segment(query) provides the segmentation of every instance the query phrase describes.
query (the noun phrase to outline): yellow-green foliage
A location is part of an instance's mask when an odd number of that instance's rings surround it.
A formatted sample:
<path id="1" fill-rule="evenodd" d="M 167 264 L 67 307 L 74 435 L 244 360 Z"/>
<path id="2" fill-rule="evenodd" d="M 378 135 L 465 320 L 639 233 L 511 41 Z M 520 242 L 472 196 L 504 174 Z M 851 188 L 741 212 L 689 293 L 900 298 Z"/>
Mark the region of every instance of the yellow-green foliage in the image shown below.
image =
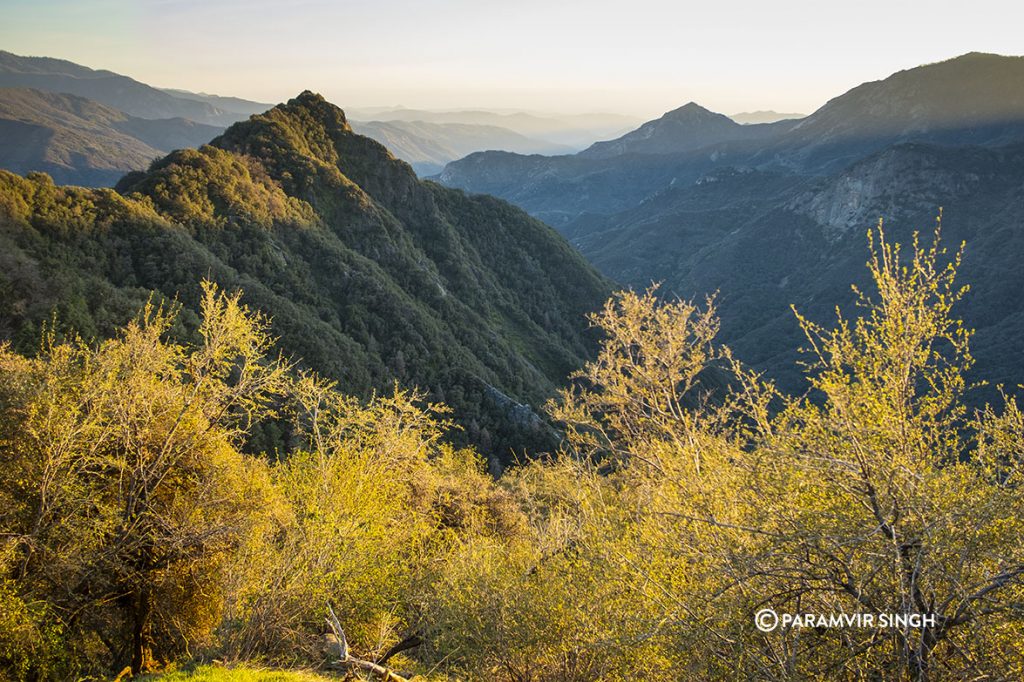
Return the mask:
<path id="1" fill-rule="evenodd" d="M 168 217 L 183 224 L 222 225 L 230 222 L 255 226 L 268 229 L 276 223 L 299 225 L 313 225 L 316 221 L 313 209 L 308 203 L 287 195 L 267 174 L 261 165 L 250 159 L 207 145 L 198 150 L 188 149 L 177 151 L 155 164 L 139 183 L 132 185 L 132 191 L 143 192 Z"/>
<path id="2" fill-rule="evenodd" d="M 224 667 L 204 665 L 188 671 L 178 671 L 159 675 L 145 676 L 141 679 L 145 682 L 326 682 L 334 678 L 321 676 L 311 672 L 299 671 L 287 671 L 263 669 L 245 666 L 233 667 Z"/>
<path id="3" fill-rule="evenodd" d="M 77 341 L 59 342 L 47 337 L 38 356 L 29 360 L 0 347 L 0 405 L 4 405 L 0 434 L 0 500 L 6 575 L 15 581 L 19 598 L 39 617 L 37 630 L 53 621 L 65 634 L 60 653 L 68 664 L 87 670 L 105 660 L 129 659 L 137 670 L 151 665 L 153 649 L 170 657 L 208 640 L 220 618 L 225 560 L 242 539 L 257 531 L 269 482 L 265 466 L 237 452 L 238 436 L 268 409 L 268 397 L 280 388 L 285 367 L 262 359 L 269 342 L 258 317 L 248 316 L 237 301 L 207 286 L 203 305 L 202 344 L 192 350 L 162 340 L 173 318 L 165 311 L 150 307 L 118 337 L 94 348 Z"/>
<path id="4" fill-rule="evenodd" d="M 647 621 L 637 636 L 626 628 L 605 644 L 609 660 L 663 638 L 655 654 L 688 676 L 717 678 L 740 672 L 759 678 L 919 679 L 984 675 L 1018 677 L 1024 664 L 1019 613 L 1024 556 L 1019 540 L 1024 528 L 1024 509 L 1017 483 L 1024 432 L 1015 401 L 968 419 L 962 404 L 970 334 L 950 312 L 964 291 L 953 282 L 959 255 L 944 265 L 938 230 L 931 246 L 914 245 L 909 260 L 878 229 L 869 265 L 878 292 L 862 295 L 863 316 L 827 330 L 800 318 L 809 339 L 809 395 L 786 399 L 736 364 L 733 393 L 724 403 L 708 404 L 696 398 L 685 408 L 694 370 L 710 358 L 729 358 L 727 350 L 708 350 L 714 319 L 686 304 L 658 305 L 652 298 L 627 294 L 597 318 L 609 336 L 598 359 L 580 374 L 588 383 L 565 393 L 555 413 L 567 422 L 576 463 L 613 454 L 618 465 L 601 483 L 619 499 L 606 513 L 580 512 L 603 530 L 585 557 L 583 575 L 593 573 L 628 594 L 628 614 Z M 753 612 L 768 605 L 781 613 L 935 613 L 939 625 L 923 629 L 795 629 L 764 634 L 753 628 Z M 579 568 L 560 580 L 579 582 Z M 603 600 L 592 613 L 602 619 Z M 774 401 L 780 408 L 774 416 L 767 406 Z"/>
<path id="5" fill-rule="evenodd" d="M 228 626 L 227 648 L 235 655 L 245 657 L 259 654 L 281 662 L 322 658 L 316 629 L 308 626 L 322 620 L 326 603 L 334 603 L 354 648 L 377 656 L 418 627 L 416 604 L 426 599 L 451 547 L 467 537 L 513 537 L 517 531 L 517 511 L 482 471 L 482 460 L 469 450 L 456 450 L 439 441 L 447 423 L 431 415 L 443 412 L 441 406 L 429 406 L 429 413 L 413 405 L 419 396 L 400 391 L 364 406 L 335 392 L 332 385 L 304 376 L 294 384 L 294 407 L 308 447 L 296 451 L 272 469 L 272 479 L 285 507 L 276 533 L 266 544 L 250 546 L 234 565 L 241 575 Z"/>
<path id="6" fill-rule="evenodd" d="M 41 173 L 31 173 L 25 178 L 0 169 L 0 218 L 22 225 L 32 222 L 49 227 L 61 233 L 86 232 L 104 229 L 115 223 L 166 223 L 165 219 L 158 216 L 149 199 L 127 198 L 110 189 L 67 186 L 56 186 L 48 175 Z"/>
<path id="7" fill-rule="evenodd" d="M 825 328 L 800 318 L 808 339 L 808 395 L 785 397 L 713 341 L 718 327 L 712 303 L 660 302 L 653 292 L 620 294 L 593 318 L 606 334 L 599 353 L 550 407 L 567 428 L 564 451 L 517 466 L 495 482 L 476 453 L 447 444 L 448 410 L 400 387 L 363 403 L 344 396 L 335 385 L 267 358 L 266 323 L 207 285 L 199 343 L 189 348 L 163 340 L 172 316 L 151 307 L 118 338 L 96 347 L 46 340 L 36 359 L 0 352 L 0 539 L 0 668 L 9 676 L 54 679 L 133 664 L 207 657 L 289 666 L 327 663 L 322 638 L 327 603 L 334 605 L 356 656 L 375 660 L 407 637 L 420 644 L 389 659 L 387 666 L 432 678 L 519 682 L 680 679 L 1017 679 L 1024 675 L 1022 604 L 1024 505 L 1020 492 L 1024 418 L 1014 397 L 972 415 L 963 408 L 970 335 L 952 313 L 964 290 L 954 282 L 959 255 L 948 258 L 938 241 L 903 254 L 874 232 L 870 268 L 877 288 L 861 296 L 862 315 Z M 767 606 L 781 613 L 917 613 L 937 616 L 935 627 L 896 629 L 787 628 L 764 634 L 754 627 L 754 613 Z M 250 424 L 272 412 L 291 421 L 287 456 L 268 459 L 239 452 Z M 200 668 L 160 679 L 266 679 L 243 669 Z M 704 379 L 709 364 L 731 373 L 728 394 L 709 397 Z"/>

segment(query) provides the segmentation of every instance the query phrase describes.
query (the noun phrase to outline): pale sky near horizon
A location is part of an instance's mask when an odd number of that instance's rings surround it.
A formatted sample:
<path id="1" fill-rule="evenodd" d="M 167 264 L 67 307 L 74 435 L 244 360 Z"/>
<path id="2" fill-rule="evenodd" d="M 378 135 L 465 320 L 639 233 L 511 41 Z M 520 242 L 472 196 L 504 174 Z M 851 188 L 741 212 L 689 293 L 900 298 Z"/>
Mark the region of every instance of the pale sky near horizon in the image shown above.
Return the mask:
<path id="1" fill-rule="evenodd" d="M 973 51 L 1024 54 L 1024 3 L 984 0 L 970 2 L 883 0 L 844 2 L 798 0 L 714 2 L 535 0 L 488 2 L 484 0 L 293 0 L 0 0 L 0 48 L 17 54 L 64 58 L 96 69 L 107 69 L 153 84 L 277 103 L 305 89 L 317 90 L 342 107 L 395 106 L 438 109 L 466 108 L 519 109 L 568 113 L 590 111 L 620 112 L 648 118 L 693 100 L 713 110 L 730 113 L 760 109 L 807 113 L 861 82 L 883 78 L 895 71 Z"/>

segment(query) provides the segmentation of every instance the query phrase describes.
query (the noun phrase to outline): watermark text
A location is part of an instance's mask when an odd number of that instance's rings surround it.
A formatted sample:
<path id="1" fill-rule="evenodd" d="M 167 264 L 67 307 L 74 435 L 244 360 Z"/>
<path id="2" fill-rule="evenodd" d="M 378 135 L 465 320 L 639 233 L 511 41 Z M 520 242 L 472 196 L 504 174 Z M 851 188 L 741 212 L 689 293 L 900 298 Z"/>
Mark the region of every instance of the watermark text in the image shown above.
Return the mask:
<path id="1" fill-rule="evenodd" d="M 763 632 L 770 632 L 780 628 L 784 629 L 799 628 L 821 628 L 918 629 L 938 626 L 938 618 L 936 614 L 906 613 L 840 613 L 827 614 L 807 613 L 777 613 L 774 609 L 767 608 L 756 612 L 754 619 L 756 628 Z"/>

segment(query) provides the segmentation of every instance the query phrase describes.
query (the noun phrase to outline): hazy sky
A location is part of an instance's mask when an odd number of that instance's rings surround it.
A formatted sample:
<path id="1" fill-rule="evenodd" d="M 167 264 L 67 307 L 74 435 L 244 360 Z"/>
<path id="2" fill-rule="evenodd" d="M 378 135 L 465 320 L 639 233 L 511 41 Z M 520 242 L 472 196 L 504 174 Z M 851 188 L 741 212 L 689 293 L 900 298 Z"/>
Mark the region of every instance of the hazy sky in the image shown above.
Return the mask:
<path id="1" fill-rule="evenodd" d="M 0 48 L 19 54 L 61 57 L 95 68 L 106 68 L 154 85 L 234 95 L 269 102 L 282 101 L 304 89 L 314 89 L 343 107 L 399 105 L 428 108 L 509 108 L 556 111 L 615 111 L 649 117 L 693 100 L 724 114 L 756 109 L 809 112 L 854 85 L 887 76 L 894 71 L 972 51 L 1024 54 L 1024 2 L 891 0 L 773 0 L 749 1 L 571 0 L 380 0 L 360 2 L 317 0 L 0 0 Z"/>

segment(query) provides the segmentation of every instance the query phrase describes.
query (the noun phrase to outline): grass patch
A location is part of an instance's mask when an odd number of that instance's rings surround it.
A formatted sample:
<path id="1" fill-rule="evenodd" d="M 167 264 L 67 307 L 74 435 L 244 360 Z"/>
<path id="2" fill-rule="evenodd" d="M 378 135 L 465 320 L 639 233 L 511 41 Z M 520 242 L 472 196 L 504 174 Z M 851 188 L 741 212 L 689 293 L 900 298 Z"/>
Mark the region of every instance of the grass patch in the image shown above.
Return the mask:
<path id="1" fill-rule="evenodd" d="M 149 675 L 141 678 L 142 682 L 337 682 L 338 678 L 327 677 L 306 671 L 292 671 L 254 668 L 242 666 L 236 667 L 230 667 L 203 665 L 192 669 L 154 675 Z"/>

